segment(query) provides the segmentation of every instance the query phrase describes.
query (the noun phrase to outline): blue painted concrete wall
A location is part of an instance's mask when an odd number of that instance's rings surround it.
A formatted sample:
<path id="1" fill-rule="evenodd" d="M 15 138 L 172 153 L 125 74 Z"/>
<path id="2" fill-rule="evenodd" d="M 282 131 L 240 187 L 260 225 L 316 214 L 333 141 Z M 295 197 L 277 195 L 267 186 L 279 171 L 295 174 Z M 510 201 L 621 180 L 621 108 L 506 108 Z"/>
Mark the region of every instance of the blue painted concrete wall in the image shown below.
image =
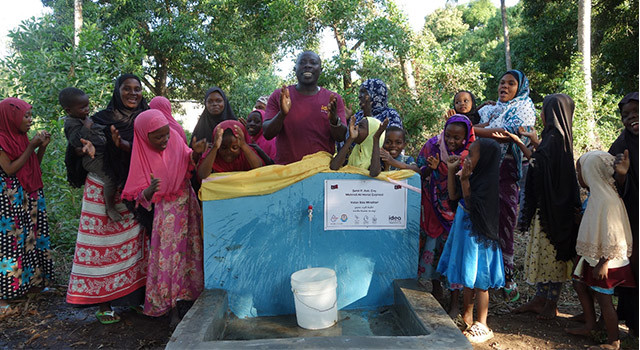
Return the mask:
<path id="1" fill-rule="evenodd" d="M 272 194 L 261 196 L 252 196 L 203 202 L 204 230 L 204 255 L 205 289 L 221 288 L 228 291 L 230 309 L 239 317 L 250 317 L 289 314 L 295 313 L 294 302 L 289 276 L 294 272 L 309 267 L 327 267 L 335 270 L 338 278 L 338 308 L 343 309 L 367 308 L 393 304 L 393 279 L 416 278 L 419 238 L 420 194 L 408 189 L 407 226 L 406 230 L 366 230 L 324 231 L 324 179 L 368 179 L 364 176 L 344 173 L 320 173 Z M 417 174 L 408 179 L 408 184 L 420 188 L 420 180 Z M 308 220 L 308 205 L 314 206 L 313 221 Z"/>

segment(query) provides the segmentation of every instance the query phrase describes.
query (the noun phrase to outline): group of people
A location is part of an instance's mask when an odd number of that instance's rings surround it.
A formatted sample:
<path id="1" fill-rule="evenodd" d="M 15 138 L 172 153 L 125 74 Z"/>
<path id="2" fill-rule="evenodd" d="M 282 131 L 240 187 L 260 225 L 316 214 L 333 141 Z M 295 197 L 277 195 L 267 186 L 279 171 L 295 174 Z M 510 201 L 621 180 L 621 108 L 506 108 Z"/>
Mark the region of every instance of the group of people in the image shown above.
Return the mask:
<path id="1" fill-rule="evenodd" d="M 428 140 L 418 155 L 417 162 L 422 178 L 422 203 L 419 277 L 432 281 L 432 292 L 437 299 L 444 299 L 443 282 L 451 289 L 450 316 L 458 319 L 465 335 L 473 343 L 485 342 L 494 336 L 487 324 L 489 288 L 502 289 L 507 301 L 517 301 L 520 296 L 514 277 L 513 237 L 516 226 L 528 234 L 526 251 L 523 257 L 524 279 L 537 288 L 534 298 L 512 311 L 517 313 L 534 312 L 540 320 L 552 319 L 558 315 L 557 303 L 564 282 L 572 281 L 584 312 L 572 318 L 585 325 L 566 329 L 567 333 L 586 336 L 598 326 L 594 302 L 598 302 L 608 339 L 603 348 L 620 348 L 618 321 L 625 320 L 632 333 L 637 336 L 638 316 L 637 259 L 638 191 L 637 186 L 638 92 L 627 94 L 619 104 L 624 130 L 608 151 L 589 151 L 574 162 L 572 121 L 575 108 L 574 101 L 566 94 L 552 94 L 545 97 L 540 116 L 543 128 L 540 139 L 533 128 L 536 118 L 534 106 L 529 96 L 529 82 L 522 72 L 513 69 L 501 77 L 498 89 L 498 100 L 477 108 L 473 94 L 462 90 L 454 96 L 454 109 L 447 112 L 442 133 Z M 582 203 L 580 187 L 588 191 L 588 198 Z M 526 172 L 524 191 L 520 192 L 519 185 Z M 614 292 L 618 295 L 618 310 L 613 303 Z M 459 297 L 462 290 L 464 304 L 460 308 Z M 474 323 L 474 302 L 477 314 Z"/>
<path id="2" fill-rule="evenodd" d="M 555 318 L 562 282 L 572 280 L 584 310 L 582 327 L 566 331 L 584 335 L 596 327 L 593 299 L 599 301 L 611 348 L 619 347 L 618 318 L 611 297 L 615 289 L 620 297 L 618 313 L 637 332 L 637 322 L 638 92 L 627 95 L 619 104 L 625 129 L 608 152 L 590 151 L 574 162 L 572 124 L 574 101 L 567 95 L 555 94 L 545 97 L 540 118 L 544 127 L 539 140 L 535 131 L 536 113 L 525 74 L 517 70 L 508 71 L 499 79 L 498 100 L 477 106 L 473 92 L 460 90 L 455 96 L 441 133 L 427 141 L 415 159 L 405 153 L 406 135 L 399 112 L 389 107 L 387 86 L 379 79 L 367 79 L 359 89 L 360 111 L 349 117 L 341 96 L 317 85 L 323 67 L 317 54 L 307 50 L 298 56 L 295 67 L 297 82 L 261 97 L 246 118 L 236 118 L 224 92 L 215 86 L 205 93 L 204 108 L 190 139 L 172 115 L 170 100 L 158 96 L 146 103 L 139 77 L 125 73 L 116 80 L 111 100 L 105 109 L 89 117 L 89 96 L 75 87 L 60 91 L 59 100 L 67 115 L 64 126 L 68 144 L 65 160 L 69 182 L 84 190 L 76 247 L 67 293 L 67 303 L 99 306 L 95 316 L 104 325 L 121 320 L 111 307 L 121 305 L 152 317 L 170 313 L 174 325 L 179 319 L 175 308 L 179 300 L 195 300 L 203 289 L 201 210 L 195 194 L 202 180 L 214 172 L 245 171 L 271 164 L 290 164 L 321 150 L 333 155 L 329 167 L 335 171 L 346 165 L 363 168 L 374 178 L 382 171 L 409 169 L 421 174 L 422 184 L 418 277 L 432 281 L 432 294 L 442 301 L 445 287 L 451 290 L 450 316 L 461 318 L 465 335 L 474 343 L 486 341 L 494 335 L 487 325 L 489 288 L 502 288 L 507 299 L 515 302 L 520 296 L 514 277 L 513 235 L 518 221 L 521 231 L 530 231 L 524 266 L 526 282 L 537 285 L 536 297 L 515 312 L 537 312 L 541 319 Z M 40 164 L 51 136 L 45 130 L 28 139 L 32 106 L 14 97 L 0 101 L 0 170 L 2 189 L 0 200 L 0 309 L 10 308 L 7 301 L 43 287 L 52 277 L 52 263 Z M 579 184 L 591 193 L 584 206 L 581 202 Z M 519 188 L 526 172 L 524 191 Z"/>

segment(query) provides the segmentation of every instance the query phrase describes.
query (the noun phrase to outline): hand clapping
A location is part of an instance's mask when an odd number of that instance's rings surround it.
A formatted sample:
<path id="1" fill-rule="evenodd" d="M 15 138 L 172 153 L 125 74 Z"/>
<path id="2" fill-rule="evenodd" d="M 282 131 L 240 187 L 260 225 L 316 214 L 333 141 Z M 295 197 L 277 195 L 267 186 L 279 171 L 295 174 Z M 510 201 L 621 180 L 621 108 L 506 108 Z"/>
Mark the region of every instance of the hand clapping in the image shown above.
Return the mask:
<path id="1" fill-rule="evenodd" d="M 437 169 L 440 163 L 439 153 L 436 153 L 436 157 L 431 156 L 427 157 L 427 165 L 428 165 L 430 169 L 435 170 Z"/>
<path id="2" fill-rule="evenodd" d="M 451 155 L 447 160 L 447 166 L 450 171 L 453 171 L 457 170 L 460 164 L 461 160 L 460 156 L 455 155 Z"/>
<path id="3" fill-rule="evenodd" d="M 287 115 L 289 113 L 291 106 L 291 100 L 290 93 L 288 89 L 284 84 L 281 89 L 280 102 L 280 110 L 283 115 Z"/>
<path id="4" fill-rule="evenodd" d="M 628 172 L 630 165 L 629 155 L 629 151 L 625 149 L 624 153 L 617 154 L 614 163 L 614 169 L 616 173 L 617 174 L 621 176 L 626 176 Z"/>
<path id="5" fill-rule="evenodd" d="M 470 158 L 466 157 L 463 163 L 463 165 L 460 173 L 460 177 L 461 181 L 468 180 L 472 173 L 472 166 Z"/>
<path id="6" fill-rule="evenodd" d="M 207 144 L 206 139 L 204 138 L 198 141 L 197 140 L 195 136 L 192 139 L 192 150 L 197 153 L 201 154 L 206 150 Z"/>

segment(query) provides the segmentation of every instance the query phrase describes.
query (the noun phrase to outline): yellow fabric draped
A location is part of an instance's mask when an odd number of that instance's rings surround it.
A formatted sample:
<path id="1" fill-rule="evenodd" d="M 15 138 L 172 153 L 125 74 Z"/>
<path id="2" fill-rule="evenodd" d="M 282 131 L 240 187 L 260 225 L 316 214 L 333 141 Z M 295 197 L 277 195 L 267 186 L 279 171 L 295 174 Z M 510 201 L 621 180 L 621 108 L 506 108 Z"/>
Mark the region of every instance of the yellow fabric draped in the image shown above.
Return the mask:
<path id="1" fill-rule="evenodd" d="M 286 165 L 273 165 L 257 168 L 250 171 L 240 172 L 214 173 L 203 181 L 198 197 L 203 201 L 217 200 L 248 196 L 266 195 L 277 191 L 321 172 L 334 172 L 328 167 L 332 156 L 326 152 L 319 152 L 305 156 L 302 160 Z M 398 170 L 394 171 L 383 172 L 375 178 L 386 181 L 406 179 L 416 174 L 413 170 Z M 347 165 L 335 172 L 358 174 L 368 176 L 370 171 Z"/>

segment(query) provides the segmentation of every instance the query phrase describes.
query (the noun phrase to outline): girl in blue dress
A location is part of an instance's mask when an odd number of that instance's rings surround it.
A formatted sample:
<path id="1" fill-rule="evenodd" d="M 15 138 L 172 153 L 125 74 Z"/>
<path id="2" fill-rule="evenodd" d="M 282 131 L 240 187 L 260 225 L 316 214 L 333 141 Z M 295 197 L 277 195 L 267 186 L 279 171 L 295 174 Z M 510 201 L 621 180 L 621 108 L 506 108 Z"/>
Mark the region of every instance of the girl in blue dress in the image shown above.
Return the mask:
<path id="1" fill-rule="evenodd" d="M 460 284 L 464 286 L 463 295 L 463 310 L 462 317 L 467 326 L 464 335 L 473 343 L 481 343 L 493 338 L 493 333 L 487 326 L 487 318 L 489 299 L 488 288 L 500 288 L 504 286 L 504 268 L 500 246 L 498 239 L 499 199 L 498 195 L 499 182 L 500 147 L 496 141 L 486 138 L 480 138 L 471 144 L 468 155 L 463 162 L 462 168 L 459 172 L 460 157 L 450 156 L 448 160 L 448 186 L 450 200 L 458 200 L 461 196 L 452 226 L 436 271 L 447 277 L 450 283 Z M 473 322 L 474 297 L 477 304 L 477 320 Z"/>

